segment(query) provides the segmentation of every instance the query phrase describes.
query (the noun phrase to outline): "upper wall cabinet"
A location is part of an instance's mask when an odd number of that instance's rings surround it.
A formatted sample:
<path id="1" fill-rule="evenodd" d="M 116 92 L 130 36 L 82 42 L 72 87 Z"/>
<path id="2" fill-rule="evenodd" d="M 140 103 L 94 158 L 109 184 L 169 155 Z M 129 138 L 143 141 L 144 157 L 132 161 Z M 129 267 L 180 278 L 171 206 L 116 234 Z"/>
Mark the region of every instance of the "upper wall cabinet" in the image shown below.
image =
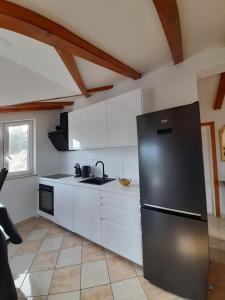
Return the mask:
<path id="1" fill-rule="evenodd" d="M 137 135 L 136 116 L 142 113 L 142 89 L 138 89 L 107 100 L 107 119 L 108 141 L 108 146 L 126 146 L 137 145 Z"/>
<path id="2" fill-rule="evenodd" d="M 77 150 L 81 149 L 81 139 L 82 135 L 81 131 L 82 127 L 81 110 L 77 110 L 70 112 L 68 115 L 68 132 L 69 146 L 69 150 Z"/>
<path id="3" fill-rule="evenodd" d="M 89 106 L 88 106 L 82 109 L 82 147 L 87 149 L 96 148 L 106 147 L 107 145 L 107 133 L 106 112 L 106 101 L 105 101 Z"/>
<path id="4" fill-rule="evenodd" d="M 137 145 L 137 135 L 136 116 L 142 114 L 143 98 L 141 88 L 124 94 L 120 95 L 99 103 L 85 107 L 81 109 L 73 111 L 68 114 L 69 126 L 69 150 L 89 149 L 122 146 L 133 146 Z"/>

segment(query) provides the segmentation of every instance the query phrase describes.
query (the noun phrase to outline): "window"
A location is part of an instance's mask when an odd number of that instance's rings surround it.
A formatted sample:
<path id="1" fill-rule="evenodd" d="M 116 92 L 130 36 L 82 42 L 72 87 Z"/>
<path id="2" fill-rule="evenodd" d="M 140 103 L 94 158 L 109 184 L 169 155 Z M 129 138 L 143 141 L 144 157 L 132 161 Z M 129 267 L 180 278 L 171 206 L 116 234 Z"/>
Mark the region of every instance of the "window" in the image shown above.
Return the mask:
<path id="1" fill-rule="evenodd" d="M 33 153 L 34 149 L 33 144 L 33 121 L 29 121 L 7 122 L 2 125 L 3 137 L 3 165 L 7 168 L 9 172 L 9 176 L 13 177 L 33 174 L 34 170 L 34 157 Z"/>

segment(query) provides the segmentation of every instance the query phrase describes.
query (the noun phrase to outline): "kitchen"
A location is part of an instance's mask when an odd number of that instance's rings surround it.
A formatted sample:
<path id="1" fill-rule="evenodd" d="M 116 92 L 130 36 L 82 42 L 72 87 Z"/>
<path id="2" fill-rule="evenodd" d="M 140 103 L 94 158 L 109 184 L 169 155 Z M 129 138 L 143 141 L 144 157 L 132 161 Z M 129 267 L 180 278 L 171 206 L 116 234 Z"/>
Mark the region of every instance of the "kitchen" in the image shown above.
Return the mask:
<path id="1" fill-rule="evenodd" d="M 77 95 L 81 91 L 84 96 L 75 96 L 71 87 L 74 83 L 74 67 L 68 67 L 69 57 L 59 50 L 50 56 L 58 59 L 58 65 L 51 70 L 34 64 L 34 68 L 40 68 L 38 73 L 45 71 L 49 78 L 56 77 L 54 82 L 49 80 L 49 87 L 43 81 L 43 91 L 32 85 L 33 91 L 29 91 L 22 97 L 28 104 L 18 104 L 13 93 L 4 98 L 10 103 L 3 103 L 0 129 L 4 136 L 3 165 L 10 171 L 1 191 L 1 198 L 24 241 L 19 245 L 9 245 L 9 261 L 18 291 L 18 299 L 34 299 L 40 296 L 44 299 L 106 299 L 158 299 L 165 297 L 172 299 L 186 298 L 195 299 L 205 299 L 208 285 L 214 288 L 207 293 L 210 299 L 224 291 L 217 290 L 217 282 L 206 279 L 206 262 L 203 268 L 204 288 L 200 288 L 200 297 L 197 291 L 200 285 L 197 277 L 193 281 L 197 284 L 185 283 L 188 269 L 180 275 L 183 288 L 179 290 L 179 286 L 172 286 L 160 280 L 171 275 L 165 270 L 158 280 L 148 270 L 153 270 L 144 257 L 144 272 L 142 268 L 143 262 L 143 252 L 145 257 L 151 257 L 150 252 L 157 248 L 157 239 L 153 237 L 151 248 L 146 256 L 140 211 L 144 188 L 148 183 L 142 173 L 140 148 L 141 140 L 137 133 L 137 116 L 147 115 L 179 106 L 184 108 L 194 105 L 199 101 L 200 113 L 196 107 L 198 119 L 198 152 L 201 147 L 200 123 L 214 121 L 218 131 L 223 125 L 218 121 L 223 109 L 215 111 L 206 111 L 212 103 L 206 103 L 200 88 L 204 84 L 204 91 L 209 90 L 208 79 L 213 87 L 209 102 L 214 98 L 224 66 L 224 47 L 210 44 L 201 51 L 187 55 L 183 62 L 177 65 L 171 59 L 169 63 L 159 65 L 151 71 L 143 71 L 139 80 L 127 79 L 113 81 L 113 86 L 102 78 L 110 75 L 105 70 L 97 69 L 90 63 L 89 68 L 78 60 L 77 65 L 81 68 L 86 82 L 91 86 L 98 85 L 93 80 L 101 79 L 106 84 L 104 90 L 85 98 L 84 84 L 77 84 Z M 223 162 L 220 163 L 219 138 L 216 134 L 216 153 L 220 180 L 219 187 L 212 184 L 212 190 L 218 188 L 220 199 L 213 195 L 211 202 L 212 210 L 209 216 L 209 235 L 213 237 L 210 241 L 210 250 L 213 255 L 212 268 L 219 268 L 222 277 L 223 271 L 223 251 L 220 240 L 223 240 L 223 231 L 217 228 L 224 228 L 223 218 L 216 218 L 219 203 L 223 215 Z M 19 120 L 29 136 L 29 157 L 26 175 L 22 169 L 16 178 L 12 176 L 16 168 L 13 155 L 10 151 L 10 133 L 18 124 Z M 160 30 L 162 25 L 157 15 L 159 8 L 155 2 L 150 1 L 152 12 L 157 20 Z M 129 8 L 130 14 L 134 14 L 136 8 L 141 15 L 148 4 L 146 0 L 141 8 L 137 5 Z M 20 54 L 28 48 L 28 40 L 20 49 L 18 56 L 23 64 L 28 63 Z M 17 34 L 11 36 L 3 30 L 0 35 L 10 40 L 17 42 Z M 5 59 L 4 63 L 9 60 L 10 51 L 1 50 L 1 54 Z M 54 99 L 30 105 L 29 100 L 47 99 Z M 195 165 L 198 171 L 202 171 L 201 156 Z M 163 45 L 170 51 L 165 37 L 161 31 L 159 35 L 163 37 Z M 203 191 L 204 187 L 202 174 L 195 177 L 202 180 L 199 185 Z M 4 13 L 10 14 L 11 4 L 6 4 Z M 138 77 L 137 73 L 127 69 L 127 74 Z M 46 262 L 44 255 L 48 253 L 53 257 Z M 58 84 L 61 79 L 64 73 L 64 86 Z M 208 248 L 205 241 L 201 251 L 206 253 L 204 249 Z M 207 240 L 208 231 L 200 238 Z M 191 245 L 187 244 L 189 255 L 192 250 Z M 46 55 L 50 54 L 49 46 L 46 46 Z M 196 181 L 192 178 L 193 182 L 189 187 L 190 191 Z M 178 273 L 174 272 L 172 278 L 178 278 Z M 186 171 L 185 167 L 181 174 L 180 180 Z M 204 201 L 200 208 L 204 211 L 205 207 Z M 52 6 L 47 2 L 46 11 Z M 185 8 L 179 3 L 179 11 Z M 25 77 L 25 72 L 20 65 L 21 72 Z M 151 284 L 148 280 L 149 276 L 154 280 Z M 132 53 L 140 57 L 133 48 Z M 193 211 L 194 216 L 198 217 L 198 212 Z M 209 33 L 206 41 L 211 41 Z M 50 178 L 58 175 L 63 178 Z M 45 283 L 41 280 L 42 276 L 46 279 Z M 67 78 L 67 90 L 64 88 Z M 51 84 L 57 88 L 51 90 Z M 187 211 L 181 207 L 178 211 Z M 157 267 L 162 268 L 158 260 Z M 106 183 L 107 179 L 115 179 Z M 196 268 L 199 260 L 194 263 Z M 81 12 L 83 7 L 79 2 Z M 71 280 L 67 279 L 71 273 Z M 45 260 L 46 266 L 42 266 Z"/>

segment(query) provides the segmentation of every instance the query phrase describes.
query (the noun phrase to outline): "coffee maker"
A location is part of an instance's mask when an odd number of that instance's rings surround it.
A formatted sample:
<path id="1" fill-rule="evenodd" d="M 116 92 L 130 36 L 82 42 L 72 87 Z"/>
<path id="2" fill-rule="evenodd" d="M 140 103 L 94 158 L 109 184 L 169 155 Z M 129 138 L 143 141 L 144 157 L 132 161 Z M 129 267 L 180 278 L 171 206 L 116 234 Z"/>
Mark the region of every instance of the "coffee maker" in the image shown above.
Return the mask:
<path id="1" fill-rule="evenodd" d="M 81 168 L 79 163 L 76 163 L 74 167 L 75 171 L 74 177 L 81 177 Z"/>

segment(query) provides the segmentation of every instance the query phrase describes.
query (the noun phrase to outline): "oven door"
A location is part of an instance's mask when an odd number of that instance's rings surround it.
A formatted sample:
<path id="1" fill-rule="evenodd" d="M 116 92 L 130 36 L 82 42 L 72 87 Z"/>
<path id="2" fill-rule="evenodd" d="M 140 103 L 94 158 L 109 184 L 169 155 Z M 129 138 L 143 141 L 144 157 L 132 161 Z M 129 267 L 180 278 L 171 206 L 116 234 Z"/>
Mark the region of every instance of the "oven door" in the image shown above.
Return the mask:
<path id="1" fill-rule="evenodd" d="M 49 214 L 53 216 L 54 216 L 54 188 L 55 187 L 42 184 L 39 184 L 39 210 Z"/>

